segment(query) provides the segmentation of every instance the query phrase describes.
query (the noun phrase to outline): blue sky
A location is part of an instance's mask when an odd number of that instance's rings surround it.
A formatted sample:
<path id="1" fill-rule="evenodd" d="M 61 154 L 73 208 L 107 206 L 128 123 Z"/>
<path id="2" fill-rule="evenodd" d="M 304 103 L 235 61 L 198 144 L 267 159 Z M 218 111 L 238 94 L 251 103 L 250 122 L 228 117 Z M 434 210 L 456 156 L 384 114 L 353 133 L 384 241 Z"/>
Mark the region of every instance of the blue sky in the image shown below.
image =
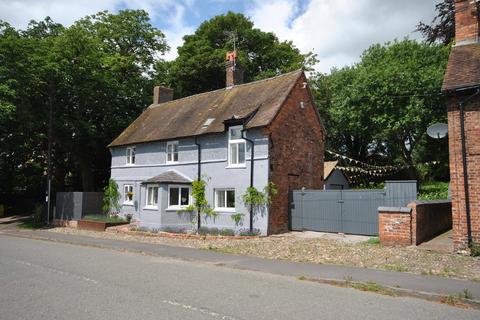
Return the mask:
<path id="1" fill-rule="evenodd" d="M 71 0 L 0 0 L 0 18 L 19 28 L 24 28 L 30 19 L 41 20 L 47 16 L 67 26 L 81 17 L 103 10 L 114 12 L 125 8 L 146 10 L 150 15 L 153 25 L 164 31 L 168 43 L 172 49 L 164 58 L 170 60 L 176 57 L 176 47 L 181 45 L 183 36 L 194 32 L 201 22 L 228 11 L 241 12 L 251 18 L 257 28 L 274 33 L 282 40 L 292 41 L 302 52 L 314 51 L 321 61 L 316 67 L 317 71 L 328 72 L 333 67 L 340 67 L 357 62 L 360 54 L 372 44 L 385 42 L 406 37 L 417 39 L 421 36 L 413 30 L 419 21 L 430 22 L 434 15 L 434 7 L 439 0 L 246 0 Z"/>

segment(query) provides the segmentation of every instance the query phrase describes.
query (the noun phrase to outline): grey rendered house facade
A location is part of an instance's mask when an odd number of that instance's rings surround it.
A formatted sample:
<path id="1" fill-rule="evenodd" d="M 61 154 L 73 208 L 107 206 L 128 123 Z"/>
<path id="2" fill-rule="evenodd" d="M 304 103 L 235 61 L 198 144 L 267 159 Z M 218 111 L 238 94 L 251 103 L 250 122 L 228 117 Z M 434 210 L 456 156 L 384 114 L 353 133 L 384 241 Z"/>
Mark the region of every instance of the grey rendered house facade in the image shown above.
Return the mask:
<path id="1" fill-rule="evenodd" d="M 205 193 L 210 206 L 218 215 L 214 217 L 202 217 L 202 226 L 237 230 L 249 227 L 249 212 L 242 200 L 242 196 L 251 184 L 260 191 L 271 182 L 277 184 L 278 192 L 273 199 L 272 205 L 253 217 L 253 227 L 260 230 L 261 234 L 277 233 L 288 230 L 288 191 L 296 187 L 321 188 L 323 184 L 323 160 L 324 130 L 307 84 L 305 75 L 301 70 L 259 81 L 242 84 L 242 69 L 232 61 L 227 61 L 226 73 L 227 83 L 226 88 L 174 100 L 172 91 L 164 87 L 155 87 L 153 103 L 109 145 L 112 157 L 111 176 L 118 184 L 122 198 L 121 215 L 131 214 L 141 227 L 152 229 L 179 228 L 192 228 L 196 225 L 191 219 L 195 216 L 181 211 L 193 202 L 191 182 L 201 177 L 207 182 Z M 240 213 L 244 216 L 238 225 L 232 218 L 233 213 Z"/>

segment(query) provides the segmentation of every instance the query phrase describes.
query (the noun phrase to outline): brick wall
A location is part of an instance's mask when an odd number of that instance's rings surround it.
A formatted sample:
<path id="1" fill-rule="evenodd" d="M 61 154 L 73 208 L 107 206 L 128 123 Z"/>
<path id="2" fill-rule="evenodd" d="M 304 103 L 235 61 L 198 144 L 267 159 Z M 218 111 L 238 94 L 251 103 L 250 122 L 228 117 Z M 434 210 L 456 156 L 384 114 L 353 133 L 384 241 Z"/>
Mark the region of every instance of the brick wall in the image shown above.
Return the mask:
<path id="1" fill-rule="evenodd" d="M 269 154 L 270 158 L 270 181 L 276 184 L 279 193 L 272 199 L 269 214 L 269 222 L 268 233 L 270 234 L 288 231 L 289 225 L 289 191 L 302 188 L 317 189 L 323 188 L 323 173 L 325 133 L 308 87 L 304 88 L 303 83 L 307 81 L 305 76 L 301 76 L 297 82 L 271 125 L 264 129 L 266 134 L 270 136 Z"/>
<path id="2" fill-rule="evenodd" d="M 463 94 L 457 94 L 447 99 L 450 163 L 453 228 L 454 250 L 461 250 L 467 248 L 467 225 L 462 158 L 461 133 L 460 128 L 460 114 L 458 106 L 458 102 L 466 98 L 472 92 Z M 476 96 L 465 105 L 465 127 L 468 181 L 469 185 L 472 238 L 474 242 L 480 242 L 480 96 Z"/>
<path id="3" fill-rule="evenodd" d="M 478 12 L 477 5 L 473 4 L 471 0 L 455 0 L 455 32 L 456 34 L 455 39 L 457 43 L 467 40 L 478 39 L 479 31 L 479 24 L 477 16 Z"/>
<path id="4" fill-rule="evenodd" d="M 411 208 L 397 208 L 379 207 L 379 235 L 380 243 L 384 245 L 392 245 L 407 246 L 412 244 L 412 227 Z"/>
<path id="5" fill-rule="evenodd" d="M 434 201 L 415 201 L 407 205 L 408 207 L 412 209 L 412 244 L 419 244 L 432 238 L 437 235 L 449 230 L 452 228 L 452 205 L 450 200 L 436 200 Z"/>
<path id="6" fill-rule="evenodd" d="M 384 245 L 396 245 L 407 246 L 412 244 L 417 245 L 425 241 L 429 240 L 445 231 L 448 231 L 452 226 L 452 221 L 451 200 L 436 200 L 434 201 L 415 201 L 407 205 L 407 207 L 379 207 L 379 233 L 380 243 Z"/>

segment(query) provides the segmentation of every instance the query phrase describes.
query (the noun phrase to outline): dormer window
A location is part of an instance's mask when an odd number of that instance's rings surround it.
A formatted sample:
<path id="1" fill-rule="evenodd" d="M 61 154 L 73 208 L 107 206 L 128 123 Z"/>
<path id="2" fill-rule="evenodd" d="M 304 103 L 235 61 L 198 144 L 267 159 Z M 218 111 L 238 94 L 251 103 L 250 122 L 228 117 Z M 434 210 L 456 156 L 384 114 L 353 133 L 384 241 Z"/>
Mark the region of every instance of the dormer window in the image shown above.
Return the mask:
<path id="1" fill-rule="evenodd" d="M 131 165 L 135 164 L 135 147 L 129 147 L 127 148 L 126 149 L 126 163 L 127 165 Z"/>
<path id="2" fill-rule="evenodd" d="M 242 126 L 234 126 L 229 128 L 228 154 L 228 165 L 231 167 L 245 167 L 245 159 L 246 141 L 242 137 Z"/>
<path id="3" fill-rule="evenodd" d="M 177 141 L 169 141 L 171 142 L 167 142 L 167 157 L 166 162 L 169 163 L 177 163 L 178 161 L 178 148 L 179 142 Z"/>

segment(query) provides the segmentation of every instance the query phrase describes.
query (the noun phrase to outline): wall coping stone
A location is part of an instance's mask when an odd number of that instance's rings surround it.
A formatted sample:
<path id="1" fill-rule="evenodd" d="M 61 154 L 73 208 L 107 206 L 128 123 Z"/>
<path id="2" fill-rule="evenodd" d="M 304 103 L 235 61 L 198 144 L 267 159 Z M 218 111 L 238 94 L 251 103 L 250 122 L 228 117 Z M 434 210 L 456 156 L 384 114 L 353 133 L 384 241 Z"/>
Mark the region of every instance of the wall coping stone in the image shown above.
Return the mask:
<path id="1" fill-rule="evenodd" d="M 421 205 L 434 204 L 447 204 L 452 202 L 451 199 L 442 199 L 440 200 L 416 200 L 410 203 L 411 204 Z"/>
<path id="2" fill-rule="evenodd" d="M 385 213 L 411 213 L 412 209 L 407 207 L 378 207 L 378 212 Z"/>

